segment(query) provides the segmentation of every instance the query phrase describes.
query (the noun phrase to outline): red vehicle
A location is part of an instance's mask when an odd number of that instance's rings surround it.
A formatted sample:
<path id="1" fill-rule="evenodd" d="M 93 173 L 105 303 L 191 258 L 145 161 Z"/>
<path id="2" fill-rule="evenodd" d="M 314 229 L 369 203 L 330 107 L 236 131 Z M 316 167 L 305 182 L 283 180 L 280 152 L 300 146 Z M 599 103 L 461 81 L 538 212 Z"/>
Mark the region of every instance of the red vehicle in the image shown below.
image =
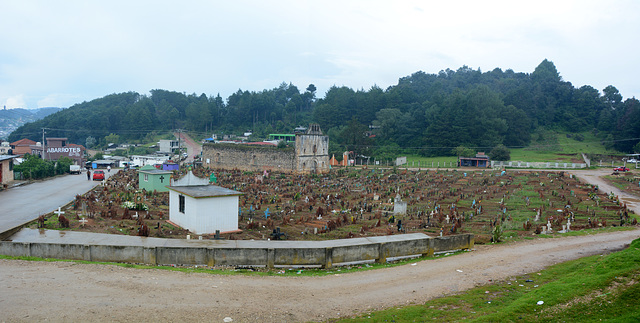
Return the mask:
<path id="1" fill-rule="evenodd" d="M 625 167 L 621 167 L 623 166 L 615 168 L 614 167 L 613 171 L 619 171 L 624 172 L 629 171 L 629 168 Z"/>
<path id="2" fill-rule="evenodd" d="M 94 181 L 99 180 L 101 181 L 105 179 L 105 174 L 103 170 L 95 170 L 93 173 L 93 179 Z"/>

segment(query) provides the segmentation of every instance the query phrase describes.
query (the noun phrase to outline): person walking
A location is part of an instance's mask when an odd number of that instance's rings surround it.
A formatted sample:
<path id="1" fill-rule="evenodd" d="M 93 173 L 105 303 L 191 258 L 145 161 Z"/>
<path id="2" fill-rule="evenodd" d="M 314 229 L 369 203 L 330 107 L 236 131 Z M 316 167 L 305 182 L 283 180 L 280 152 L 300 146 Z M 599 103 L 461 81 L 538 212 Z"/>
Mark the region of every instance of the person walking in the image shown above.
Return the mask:
<path id="1" fill-rule="evenodd" d="M 90 180 L 91 178 L 91 172 L 88 168 L 87 170 L 87 180 Z"/>

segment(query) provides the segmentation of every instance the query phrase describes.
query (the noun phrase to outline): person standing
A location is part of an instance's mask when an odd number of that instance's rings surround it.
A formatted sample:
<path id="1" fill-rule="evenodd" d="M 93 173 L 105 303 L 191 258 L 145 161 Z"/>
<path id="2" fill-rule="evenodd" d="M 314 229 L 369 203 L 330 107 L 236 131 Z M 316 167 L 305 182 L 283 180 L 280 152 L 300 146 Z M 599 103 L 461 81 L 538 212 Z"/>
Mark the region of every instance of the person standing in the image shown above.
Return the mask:
<path id="1" fill-rule="evenodd" d="M 91 172 L 88 168 L 87 170 L 87 180 L 90 180 L 91 178 Z"/>

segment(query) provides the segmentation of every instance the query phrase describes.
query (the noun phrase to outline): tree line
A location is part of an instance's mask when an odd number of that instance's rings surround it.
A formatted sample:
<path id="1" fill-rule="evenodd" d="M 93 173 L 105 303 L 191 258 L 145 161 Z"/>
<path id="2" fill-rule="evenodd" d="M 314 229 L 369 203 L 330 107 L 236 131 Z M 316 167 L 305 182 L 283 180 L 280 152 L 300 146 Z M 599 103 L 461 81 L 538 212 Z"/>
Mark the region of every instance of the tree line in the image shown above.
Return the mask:
<path id="1" fill-rule="evenodd" d="M 189 94 L 157 89 L 144 96 L 135 92 L 113 94 L 87 102 L 80 103 L 33 123 L 26 124 L 9 135 L 11 141 L 23 138 L 39 139 L 43 128 L 47 128 L 47 136 L 67 137 L 72 143 L 85 144 L 90 136 L 97 144 L 104 143 L 106 135 L 116 134 L 124 141 L 143 141 L 156 134 L 179 128 L 203 134 L 236 134 L 251 130 L 256 138 L 265 138 L 270 133 L 291 133 L 296 126 L 317 122 L 330 137 L 330 153 L 340 154 L 346 150 L 361 154 L 382 158 L 403 153 L 431 156 L 452 154 L 453 149 L 460 146 L 487 151 L 499 145 L 510 147 L 524 147 L 530 144 L 540 129 L 574 132 L 592 131 L 614 148 L 622 152 L 640 151 L 640 102 L 635 98 L 625 99 L 612 84 L 601 91 L 587 85 L 577 88 L 563 80 L 553 63 L 545 59 L 530 73 L 517 73 L 509 69 L 505 71 L 497 68 L 487 73 L 464 66 L 455 71 L 448 69 L 435 74 L 428 74 L 420 71 L 399 79 L 398 84 L 384 89 L 374 85 L 368 90 L 355 90 L 348 87 L 331 87 L 323 98 L 316 98 L 316 87 L 311 83 L 303 92 L 293 84 L 283 83 L 273 89 L 254 92 L 238 90 L 225 100 L 219 95 L 213 96 Z"/>

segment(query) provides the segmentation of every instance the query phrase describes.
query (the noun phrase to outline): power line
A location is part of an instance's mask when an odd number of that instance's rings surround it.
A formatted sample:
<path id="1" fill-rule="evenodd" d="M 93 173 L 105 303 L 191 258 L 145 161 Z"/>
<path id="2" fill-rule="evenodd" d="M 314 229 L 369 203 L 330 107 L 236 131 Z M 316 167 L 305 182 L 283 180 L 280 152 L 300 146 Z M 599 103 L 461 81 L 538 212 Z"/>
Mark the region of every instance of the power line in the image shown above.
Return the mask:
<path id="1" fill-rule="evenodd" d="M 101 130 L 91 129 L 71 129 L 49 128 L 41 128 L 52 132 L 102 134 L 146 134 L 150 133 L 163 134 L 169 133 L 173 134 L 177 130 L 173 129 L 169 130 L 165 129 L 138 129 L 134 130 L 128 129 L 105 129 Z M 394 148 L 404 150 L 453 149 L 463 145 L 453 146 L 410 146 L 406 147 L 387 145 L 343 145 L 358 148 Z M 520 146 L 505 146 L 510 149 L 527 148 L 542 149 L 560 146 L 560 147 L 576 145 L 575 143 L 553 143 L 549 144 Z M 581 144 L 605 143 L 610 143 L 640 140 L 637 136 L 636 138 L 630 138 L 610 140 L 606 140 L 582 141 Z M 496 146 L 465 146 L 466 148 L 475 149 L 491 149 Z M 212 132 L 192 131 L 185 131 L 191 134 L 207 136 Z M 40 134 L 40 132 L 30 132 L 21 134 L 25 135 L 33 135 Z M 184 131 L 182 129 L 177 132 Z"/>

